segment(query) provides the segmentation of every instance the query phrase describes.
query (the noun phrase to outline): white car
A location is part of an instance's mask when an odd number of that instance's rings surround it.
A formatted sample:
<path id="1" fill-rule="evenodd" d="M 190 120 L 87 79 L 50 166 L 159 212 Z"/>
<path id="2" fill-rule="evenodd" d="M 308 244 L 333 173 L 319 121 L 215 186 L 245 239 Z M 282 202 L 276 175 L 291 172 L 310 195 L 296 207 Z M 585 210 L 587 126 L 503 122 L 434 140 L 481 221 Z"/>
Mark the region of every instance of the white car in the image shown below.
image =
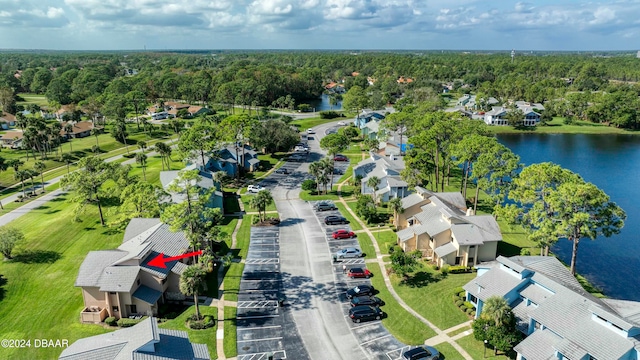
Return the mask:
<path id="1" fill-rule="evenodd" d="M 362 252 L 359 249 L 355 248 L 346 248 L 341 250 L 340 250 L 336 253 L 336 257 L 339 259 L 350 258 L 358 258 L 363 256 Z"/>
<path id="2" fill-rule="evenodd" d="M 307 134 L 315 134 L 315 130 L 311 128 L 307 129 Z"/>
<path id="3" fill-rule="evenodd" d="M 265 188 L 259 185 L 249 185 L 247 189 L 247 192 L 252 193 L 257 193 L 260 191 L 265 190 Z"/>
<path id="4" fill-rule="evenodd" d="M 347 124 L 345 122 L 341 121 L 336 125 L 341 126 L 346 126 Z"/>
<path id="5" fill-rule="evenodd" d="M 308 147 L 304 146 L 295 146 L 294 151 L 297 152 L 309 152 L 310 149 Z"/>

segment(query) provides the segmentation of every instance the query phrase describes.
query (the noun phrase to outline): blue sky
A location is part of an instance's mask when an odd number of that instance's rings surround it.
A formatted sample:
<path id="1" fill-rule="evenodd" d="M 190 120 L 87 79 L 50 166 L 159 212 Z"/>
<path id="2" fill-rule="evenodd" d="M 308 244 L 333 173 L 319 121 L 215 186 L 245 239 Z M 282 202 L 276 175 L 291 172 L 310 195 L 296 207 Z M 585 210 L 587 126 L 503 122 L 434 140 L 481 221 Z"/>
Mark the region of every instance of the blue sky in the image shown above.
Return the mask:
<path id="1" fill-rule="evenodd" d="M 559 0 L 536 0 L 520 2 L 504 0 L 475 1 L 471 0 L 0 0 L 0 48 L 90 50 L 125 49 L 339 49 L 454 49 L 578 50 L 640 50 L 640 0 L 607 1 Z"/>

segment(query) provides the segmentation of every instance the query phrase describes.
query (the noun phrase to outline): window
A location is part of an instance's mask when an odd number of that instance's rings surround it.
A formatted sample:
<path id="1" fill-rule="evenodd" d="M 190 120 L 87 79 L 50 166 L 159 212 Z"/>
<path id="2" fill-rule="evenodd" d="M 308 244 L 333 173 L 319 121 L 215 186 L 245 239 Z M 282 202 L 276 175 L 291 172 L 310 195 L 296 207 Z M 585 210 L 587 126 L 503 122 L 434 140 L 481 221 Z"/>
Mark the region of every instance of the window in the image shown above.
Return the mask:
<path id="1" fill-rule="evenodd" d="M 116 295 L 116 292 L 109 292 L 110 295 Z"/>
<path id="2" fill-rule="evenodd" d="M 113 306 L 112 309 L 113 312 L 119 312 L 119 310 L 118 306 Z"/>
<path id="3" fill-rule="evenodd" d="M 140 285 L 140 279 L 137 279 L 137 285 Z"/>
<path id="4" fill-rule="evenodd" d="M 128 305 L 129 309 L 129 313 L 132 314 L 133 314 L 137 313 L 137 309 L 136 305 Z"/>
<path id="5" fill-rule="evenodd" d="M 475 248 L 475 245 L 470 245 L 469 247 L 469 251 L 470 250 Z"/>
<path id="6" fill-rule="evenodd" d="M 414 219 L 409 219 L 408 222 L 409 226 L 413 226 L 414 224 Z"/>
<path id="7" fill-rule="evenodd" d="M 455 265 L 460 265 L 461 261 L 461 257 L 459 256 L 458 255 L 455 259 Z"/>

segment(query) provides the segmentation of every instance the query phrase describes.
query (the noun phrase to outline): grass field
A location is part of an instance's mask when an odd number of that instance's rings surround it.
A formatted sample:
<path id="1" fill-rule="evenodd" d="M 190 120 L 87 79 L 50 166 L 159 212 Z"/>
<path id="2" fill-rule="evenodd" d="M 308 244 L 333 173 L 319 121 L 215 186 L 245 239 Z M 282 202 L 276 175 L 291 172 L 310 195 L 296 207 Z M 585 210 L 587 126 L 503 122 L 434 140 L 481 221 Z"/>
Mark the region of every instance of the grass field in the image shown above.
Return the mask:
<path id="1" fill-rule="evenodd" d="M 297 127 L 300 131 L 305 131 L 310 128 L 316 127 L 316 126 L 340 120 L 338 119 L 322 119 L 319 117 L 312 117 L 314 118 L 310 118 L 297 120 L 292 121 L 290 124 Z"/>
<path id="2" fill-rule="evenodd" d="M 360 224 L 354 217 L 346 208 L 342 203 L 338 202 L 334 203 L 342 215 L 343 216 L 350 222 L 349 224 L 352 230 L 356 231 L 358 230 L 362 230 L 363 228 Z"/>
<path id="3" fill-rule="evenodd" d="M 224 346 L 224 353 L 227 358 L 229 358 L 237 356 L 237 341 L 236 320 L 237 308 L 225 306 L 224 313 L 225 317 L 224 322 L 224 338 L 223 342 Z"/>
<path id="4" fill-rule="evenodd" d="M 212 315 L 216 320 L 216 325 L 210 328 L 201 330 L 192 330 L 186 326 L 186 321 L 189 316 L 195 313 L 195 306 L 192 306 L 174 319 L 169 320 L 159 325 L 159 327 L 167 329 L 185 331 L 188 333 L 189 339 L 192 343 L 201 344 L 206 344 L 208 348 L 211 359 L 217 359 L 216 343 L 217 317 L 217 308 L 208 306 L 198 306 L 202 315 Z"/>
<path id="5" fill-rule="evenodd" d="M 373 233 L 379 248 L 382 254 L 388 254 L 388 250 L 390 246 L 397 244 L 397 237 L 396 233 L 391 230 L 382 230 L 384 231 L 374 232 Z"/>
<path id="6" fill-rule="evenodd" d="M 244 194 L 246 195 L 241 195 L 241 200 L 243 203 L 245 210 L 246 211 L 257 212 L 258 210 L 250 205 L 251 200 L 252 200 L 255 195 L 251 194 Z M 266 211 L 275 211 L 276 209 L 275 202 L 266 207 Z"/>
<path id="7" fill-rule="evenodd" d="M 464 360 L 464 358 L 453 346 L 448 343 L 445 342 L 435 346 L 435 348 L 439 351 L 441 355 L 441 359 L 448 360 Z"/>
<path id="8" fill-rule="evenodd" d="M 438 271 L 433 270 L 428 265 L 423 265 L 413 273 L 408 275 L 407 280 L 404 280 L 395 274 L 391 276 L 391 281 L 396 291 L 405 302 L 416 311 L 439 328 L 444 330 L 469 320 L 467 316 L 455 306 L 452 296 L 453 289 L 460 287 L 475 278 L 476 273 L 462 274 L 451 274 L 443 275 Z"/>
<path id="9" fill-rule="evenodd" d="M 479 341 L 474 338 L 473 334 L 466 336 L 461 338 L 456 341 L 473 359 L 484 359 L 505 360 L 509 360 L 510 358 L 504 355 L 499 355 L 495 356 L 493 349 L 487 349 L 485 351 L 483 342 Z"/>
<path id="10" fill-rule="evenodd" d="M 19 93 L 16 95 L 24 99 L 24 101 L 20 101 L 15 104 L 22 105 L 24 105 L 32 103 L 37 105 L 41 107 L 47 106 L 48 105 L 48 101 L 45 96 L 46 95 L 41 94 L 25 93 Z"/>
<path id="11" fill-rule="evenodd" d="M 365 254 L 365 258 L 368 259 L 375 259 L 376 257 L 376 253 L 370 238 L 367 233 L 358 233 L 357 237 L 361 251 Z"/>
<path id="12" fill-rule="evenodd" d="M 426 339 L 436 335 L 436 333 L 429 327 L 416 318 L 400 306 L 394 299 L 386 287 L 382 276 L 380 266 L 376 263 L 370 263 L 367 268 L 375 275 L 371 279 L 372 284 L 379 292 L 376 296 L 380 297 L 386 304 L 381 308 L 387 315 L 382 321 L 385 328 L 399 340 L 405 344 L 414 345 L 423 344 Z"/>

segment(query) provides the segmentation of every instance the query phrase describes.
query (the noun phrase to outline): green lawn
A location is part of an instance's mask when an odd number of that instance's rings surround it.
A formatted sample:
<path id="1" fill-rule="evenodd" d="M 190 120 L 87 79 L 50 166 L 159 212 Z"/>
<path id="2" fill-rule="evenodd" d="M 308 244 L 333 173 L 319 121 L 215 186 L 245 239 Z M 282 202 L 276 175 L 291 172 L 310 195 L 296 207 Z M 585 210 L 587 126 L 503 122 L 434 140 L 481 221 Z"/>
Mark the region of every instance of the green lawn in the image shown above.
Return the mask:
<path id="1" fill-rule="evenodd" d="M 391 275 L 391 281 L 398 295 L 412 308 L 428 320 L 441 329 L 446 329 L 469 320 L 467 316 L 455 306 L 452 296 L 453 289 L 460 287 L 475 278 L 476 273 L 462 274 L 448 274 L 444 276 L 438 271 L 433 270 L 430 266 L 423 265 L 414 273 L 409 275 L 408 281 L 404 282 L 399 276 Z"/>
<path id="2" fill-rule="evenodd" d="M 358 233 L 357 236 L 361 251 L 366 255 L 364 259 L 376 259 L 376 256 L 375 249 L 369 236 L 365 233 Z"/>
<path id="3" fill-rule="evenodd" d="M 251 199 L 256 195 L 250 194 L 244 194 L 246 195 L 241 195 L 241 201 L 243 202 L 245 211 L 248 212 L 255 212 L 259 211 L 257 209 L 250 206 L 250 203 Z M 276 209 L 275 202 L 266 207 L 266 211 L 276 211 Z"/>
<path id="4" fill-rule="evenodd" d="M 349 224 L 352 230 L 356 231 L 358 230 L 362 230 L 363 228 L 360 224 L 346 208 L 343 204 L 339 202 L 335 202 L 336 207 L 337 207 L 342 215 L 350 222 Z"/>
<path id="5" fill-rule="evenodd" d="M 167 329 L 185 331 L 188 333 L 189 339 L 192 343 L 201 344 L 206 344 L 208 348 L 211 359 L 217 359 L 216 343 L 217 317 L 217 307 L 204 306 L 200 305 L 199 308 L 201 314 L 206 315 L 212 315 L 216 320 L 216 325 L 210 328 L 201 330 L 192 330 L 186 326 L 186 319 L 191 315 L 195 313 L 195 306 L 192 306 L 175 319 L 169 320 L 159 325 L 159 327 Z"/>
<path id="6" fill-rule="evenodd" d="M 485 351 L 483 342 L 475 340 L 473 333 L 469 335 L 461 338 L 456 341 L 473 359 L 486 359 L 503 360 L 507 360 L 510 358 L 504 355 L 500 355 L 494 356 L 494 353 L 492 349 L 487 349 Z"/>
<path id="7" fill-rule="evenodd" d="M 337 182 L 339 184 L 343 182 L 349 178 L 353 175 L 353 166 L 351 163 L 344 173 L 339 179 Z"/>
<path id="8" fill-rule="evenodd" d="M 312 117 L 314 118 L 310 118 L 297 120 L 292 121 L 290 124 L 297 127 L 301 131 L 305 131 L 310 128 L 316 127 L 316 126 L 331 122 L 338 121 L 338 119 L 322 119 L 319 117 Z"/>
<path id="9" fill-rule="evenodd" d="M 426 339 L 436 335 L 432 329 L 417 319 L 398 304 L 387 289 L 384 282 L 380 267 L 377 263 L 370 263 L 367 268 L 375 275 L 371 279 L 372 285 L 380 292 L 376 295 L 381 298 L 386 304 L 381 308 L 387 315 L 382 321 L 385 328 L 399 340 L 405 344 L 414 345 L 423 344 Z"/>
<path id="10" fill-rule="evenodd" d="M 83 307 L 83 301 L 80 289 L 73 287 L 80 265 L 89 251 L 111 249 L 121 245 L 123 233 L 100 227 L 96 208 L 90 207 L 86 215 L 82 216 L 83 222 L 72 222 L 72 206 L 61 197 L 59 201 L 54 201 L 12 222 L 11 226 L 22 229 L 26 237 L 26 241 L 16 246 L 13 262 L 0 262 L 0 272 L 7 281 L 0 292 L 1 305 L 0 310 L 0 333 L 5 338 L 18 339 L 39 338 L 68 339 L 70 343 L 81 338 L 107 332 L 102 326 L 81 324 L 79 320 L 79 314 Z M 50 359 L 59 357 L 61 348 L 31 348 L 25 349 L 2 349 L 2 357 L 8 359 Z"/>
<path id="11" fill-rule="evenodd" d="M 227 358 L 236 357 L 237 355 L 237 345 L 236 338 L 237 340 L 236 320 L 237 308 L 225 306 L 224 313 L 225 317 L 224 322 L 224 338 L 223 342 L 224 346 L 224 353 Z"/>
<path id="12" fill-rule="evenodd" d="M 564 119 L 560 117 L 554 117 L 554 119 L 546 125 L 537 125 L 539 126 L 523 129 L 517 129 L 511 126 L 488 126 L 489 130 L 494 133 L 560 133 L 583 134 L 640 134 L 636 131 L 631 131 L 618 128 L 604 124 L 593 123 L 588 121 L 576 121 L 570 125 L 566 125 L 563 123 Z"/>
<path id="13" fill-rule="evenodd" d="M 242 222 L 237 234 L 236 239 L 237 240 L 236 245 L 239 250 L 238 256 L 244 259 L 247 255 L 250 241 L 251 226 L 254 215 L 245 215 Z"/>
<path id="14" fill-rule="evenodd" d="M 240 208 L 238 200 L 236 197 L 224 197 L 223 200 L 224 212 L 227 213 L 232 213 L 239 212 Z"/>
<path id="15" fill-rule="evenodd" d="M 238 297 L 237 297 L 240 285 L 240 282 L 244 266 L 244 264 L 239 262 L 233 262 L 226 271 L 223 282 L 224 284 L 224 296 L 225 300 L 230 301 L 237 301 Z"/>
<path id="16" fill-rule="evenodd" d="M 379 247 L 382 254 L 388 254 L 388 250 L 390 246 L 397 244 L 397 234 L 391 230 L 385 230 L 377 232 L 373 232 L 374 236 L 375 237 Z"/>
<path id="17" fill-rule="evenodd" d="M 439 351 L 441 355 L 441 359 L 446 360 L 462 360 L 466 359 L 450 344 L 445 342 L 435 346 L 435 348 Z"/>
<path id="18" fill-rule="evenodd" d="M 29 104 L 31 103 L 36 104 L 41 107 L 47 106 L 48 102 L 45 96 L 46 95 L 41 94 L 25 93 L 18 93 L 17 96 L 21 97 L 25 100 L 23 101 L 18 102 L 15 104 L 24 105 Z"/>
<path id="19" fill-rule="evenodd" d="M 327 194 L 316 195 L 311 193 L 311 192 L 304 190 L 302 190 L 299 195 L 301 200 L 309 201 L 330 200 L 339 200 L 340 197 L 338 196 L 336 191 L 331 191 Z"/>

